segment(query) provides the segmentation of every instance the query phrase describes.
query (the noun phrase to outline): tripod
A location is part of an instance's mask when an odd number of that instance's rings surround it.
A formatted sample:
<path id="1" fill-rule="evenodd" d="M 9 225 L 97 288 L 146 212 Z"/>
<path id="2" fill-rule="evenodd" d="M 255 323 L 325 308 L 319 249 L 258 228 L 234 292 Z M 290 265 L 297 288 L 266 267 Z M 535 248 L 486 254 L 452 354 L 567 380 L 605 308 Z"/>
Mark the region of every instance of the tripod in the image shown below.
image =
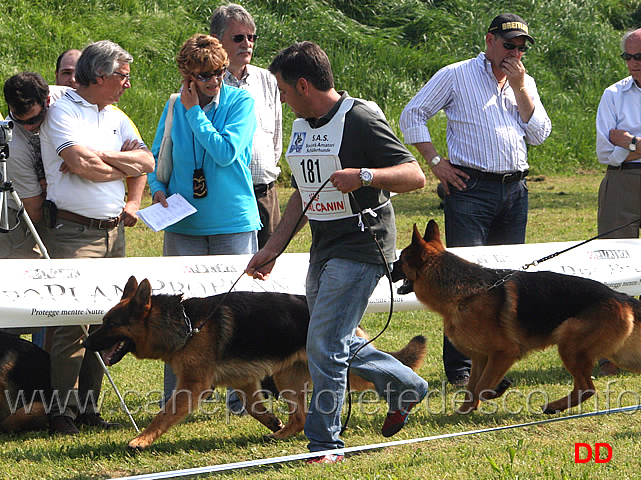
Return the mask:
<path id="1" fill-rule="evenodd" d="M 39 247 L 42 254 L 45 259 L 50 259 L 47 249 L 43 242 L 17 193 L 14 189 L 12 183 L 7 177 L 6 166 L 9 155 L 9 143 L 12 138 L 12 134 L 13 122 L 0 120 L 0 230 L 1 234 L 5 234 L 16 228 L 19 224 L 20 218 L 25 222 L 31 234 Z M 119 399 L 120 405 L 126 413 L 137 432 L 140 431 L 132 416 L 106 366 L 99 352 L 94 352 L 103 370 Z M 8 198 L 8 194 L 10 194 L 18 209 L 18 216 L 16 225 L 10 228 L 9 221 Z M 86 325 L 81 325 L 86 338 L 90 334 Z"/>

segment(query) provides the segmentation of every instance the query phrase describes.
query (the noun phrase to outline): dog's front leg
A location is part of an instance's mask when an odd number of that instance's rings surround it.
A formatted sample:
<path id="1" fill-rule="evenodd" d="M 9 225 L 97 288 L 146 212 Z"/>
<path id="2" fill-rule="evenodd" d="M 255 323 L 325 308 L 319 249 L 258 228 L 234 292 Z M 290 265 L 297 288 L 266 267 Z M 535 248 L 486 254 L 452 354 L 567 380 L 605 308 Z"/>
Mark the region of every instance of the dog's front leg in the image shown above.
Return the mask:
<path id="1" fill-rule="evenodd" d="M 156 416 L 145 430 L 129 442 L 128 447 L 133 450 L 141 451 L 150 446 L 155 440 L 166 432 L 169 428 L 178 423 L 194 410 L 194 402 L 198 402 L 198 395 L 208 387 L 205 384 L 188 388 L 184 386 L 179 386 L 162 410 Z"/>

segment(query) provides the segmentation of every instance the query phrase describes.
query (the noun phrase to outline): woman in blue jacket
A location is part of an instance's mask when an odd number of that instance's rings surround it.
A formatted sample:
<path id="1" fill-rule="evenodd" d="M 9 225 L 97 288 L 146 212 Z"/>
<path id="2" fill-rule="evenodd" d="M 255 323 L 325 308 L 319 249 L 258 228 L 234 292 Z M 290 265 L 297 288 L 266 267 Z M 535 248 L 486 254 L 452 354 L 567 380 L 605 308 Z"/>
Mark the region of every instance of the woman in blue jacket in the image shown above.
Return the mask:
<path id="1" fill-rule="evenodd" d="M 229 61 L 225 50 L 216 38 L 206 35 L 196 34 L 184 43 L 177 57 L 178 68 L 183 78 L 182 92 L 173 107 L 172 142 L 173 171 L 167 184 L 161 183 L 154 172 L 147 176 L 154 203 L 166 204 L 166 197 L 178 192 L 196 208 L 197 212 L 166 228 L 164 234 L 163 256 L 174 256 L 225 254 L 248 254 L 257 252 L 257 230 L 261 227 L 254 194 L 250 168 L 252 140 L 256 126 L 253 97 L 246 91 L 225 85 L 222 80 Z M 165 128 L 169 101 L 160 119 L 151 152 L 157 160 Z"/>

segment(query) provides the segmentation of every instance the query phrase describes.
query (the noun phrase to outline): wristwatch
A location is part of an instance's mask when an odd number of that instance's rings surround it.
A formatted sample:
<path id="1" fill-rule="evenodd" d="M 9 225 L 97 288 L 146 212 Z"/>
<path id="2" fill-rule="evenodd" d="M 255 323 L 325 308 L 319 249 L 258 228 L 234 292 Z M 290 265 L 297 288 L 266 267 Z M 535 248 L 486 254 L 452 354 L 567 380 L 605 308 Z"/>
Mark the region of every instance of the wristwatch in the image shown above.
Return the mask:
<path id="1" fill-rule="evenodd" d="M 430 165 L 432 168 L 436 166 L 440 163 L 441 159 L 442 158 L 438 155 L 437 155 L 430 160 Z"/>
<path id="2" fill-rule="evenodd" d="M 367 168 L 361 168 L 360 171 L 360 178 L 362 186 L 367 186 L 371 185 L 373 178 L 373 171 Z"/>
<path id="3" fill-rule="evenodd" d="M 638 137 L 634 136 L 631 141 L 631 142 L 628 147 L 629 150 L 633 152 L 635 152 L 637 149 L 637 138 Z"/>

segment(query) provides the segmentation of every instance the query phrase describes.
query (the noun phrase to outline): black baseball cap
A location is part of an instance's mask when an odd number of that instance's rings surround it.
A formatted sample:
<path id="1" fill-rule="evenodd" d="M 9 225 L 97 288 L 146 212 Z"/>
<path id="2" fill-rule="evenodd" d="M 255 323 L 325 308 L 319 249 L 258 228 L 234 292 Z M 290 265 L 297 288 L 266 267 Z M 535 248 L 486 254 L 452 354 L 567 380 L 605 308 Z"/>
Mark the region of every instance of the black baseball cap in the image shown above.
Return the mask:
<path id="1" fill-rule="evenodd" d="M 506 39 L 511 39 L 516 37 L 523 36 L 533 44 L 534 40 L 529 34 L 528 24 L 518 15 L 510 13 L 505 13 L 494 18 L 488 30 L 489 33 L 497 34 Z"/>

